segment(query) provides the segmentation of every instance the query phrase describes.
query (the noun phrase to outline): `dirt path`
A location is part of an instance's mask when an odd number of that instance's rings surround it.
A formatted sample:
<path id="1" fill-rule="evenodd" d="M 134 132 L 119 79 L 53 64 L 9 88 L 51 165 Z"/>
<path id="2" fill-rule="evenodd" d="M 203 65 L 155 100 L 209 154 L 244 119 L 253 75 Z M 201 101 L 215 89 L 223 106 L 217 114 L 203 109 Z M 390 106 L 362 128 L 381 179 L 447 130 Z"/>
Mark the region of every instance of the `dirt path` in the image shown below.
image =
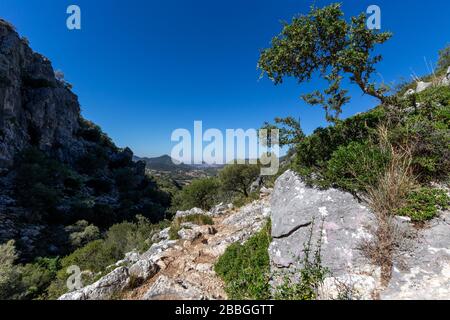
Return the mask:
<path id="1" fill-rule="evenodd" d="M 268 213 L 269 195 L 262 195 L 261 199 L 238 210 L 230 210 L 220 217 L 214 218 L 214 226 L 199 226 L 191 230 L 195 236 L 190 239 L 179 240 L 173 247 L 162 252 L 157 263 L 160 268 L 156 275 L 146 281 L 135 289 L 125 292 L 123 298 L 135 300 L 146 299 L 156 300 L 193 299 L 212 299 L 221 300 L 227 298 L 222 280 L 214 273 L 214 265 L 229 245 L 237 241 L 243 242 L 263 227 Z"/>

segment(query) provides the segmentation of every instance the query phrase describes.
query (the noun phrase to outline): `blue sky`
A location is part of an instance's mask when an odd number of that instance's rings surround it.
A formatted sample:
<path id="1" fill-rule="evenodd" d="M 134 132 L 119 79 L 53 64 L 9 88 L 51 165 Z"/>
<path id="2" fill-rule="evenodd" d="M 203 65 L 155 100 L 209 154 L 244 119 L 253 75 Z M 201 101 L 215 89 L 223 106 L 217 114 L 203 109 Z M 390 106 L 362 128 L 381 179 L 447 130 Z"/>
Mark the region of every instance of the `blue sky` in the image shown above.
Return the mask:
<path id="1" fill-rule="evenodd" d="M 173 145 L 170 140 L 171 131 L 178 128 L 192 129 L 194 120 L 202 120 L 204 128 L 257 128 L 265 121 L 275 117 L 291 115 L 301 118 L 304 129 L 308 132 L 325 124 L 322 110 L 305 105 L 299 98 L 300 94 L 319 86 L 314 82 L 301 87 L 293 80 L 276 87 L 267 79 L 259 80 L 259 72 L 256 67 L 260 49 L 267 47 L 272 37 L 280 31 L 280 20 L 289 20 L 298 13 L 306 13 L 312 1 L 298 0 L 182 0 L 156 1 L 132 0 L 124 1 L 102 0 L 0 0 L 0 16 L 16 25 L 20 34 L 28 38 L 34 50 L 50 58 L 55 69 L 61 69 L 79 97 L 83 115 L 101 126 L 120 147 L 129 146 L 140 156 L 155 156 L 170 152 Z M 394 32 L 394 37 L 380 49 L 385 58 L 378 68 L 381 77 L 388 82 L 409 78 L 412 70 L 419 75 L 428 73 L 424 58 L 436 62 L 437 52 L 449 42 L 450 18 L 450 2 L 441 0 L 418 1 L 364 0 L 344 0 L 344 10 L 348 16 L 363 12 L 372 3 L 382 7 L 382 29 Z M 353 101 L 345 108 L 344 117 L 372 108 L 375 101 L 361 95 L 357 88 L 352 88 Z M 71 4 L 79 5 L 82 11 L 82 31 L 69 31 L 66 27 L 66 8 Z M 331 1 L 316 0 L 317 5 L 325 5 Z"/>

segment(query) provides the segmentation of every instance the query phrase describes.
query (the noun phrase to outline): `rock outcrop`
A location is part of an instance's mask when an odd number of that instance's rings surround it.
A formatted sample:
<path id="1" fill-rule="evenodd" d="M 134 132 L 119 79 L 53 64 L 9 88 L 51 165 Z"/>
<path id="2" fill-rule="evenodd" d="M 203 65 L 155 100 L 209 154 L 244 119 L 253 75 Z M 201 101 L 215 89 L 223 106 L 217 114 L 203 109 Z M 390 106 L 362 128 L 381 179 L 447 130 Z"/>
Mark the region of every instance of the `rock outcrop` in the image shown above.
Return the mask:
<path id="1" fill-rule="evenodd" d="M 34 145 L 43 150 L 54 153 L 65 160 L 73 159 L 73 155 L 81 152 L 82 146 L 76 136 L 79 124 L 80 107 L 76 95 L 71 92 L 66 83 L 56 79 L 54 71 L 49 60 L 43 56 L 32 51 L 25 40 L 20 38 L 11 25 L 2 20 L 0 24 L 0 167 L 11 165 L 14 159 L 15 153 L 27 146 Z"/>
<path id="2" fill-rule="evenodd" d="M 191 214 L 204 214 L 214 218 L 214 226 L 200 226 L 190 223 L 182 224 L 182 228 L 179 232 L 180 240 L 169 240 L 169 229 L 164 229 L 152 238 L 156 241 L 147 252 L 137 256 L 135 252 L 127 254 L 124 260 L 118 262 L 113 271 L 95 283 L 79 290 L 68 293 L 59 299 L 64 300 L 97 300 L 110 299 L 114 296 L 125 299 L 160 300 L 171 300 L 226 299 L 222 281 L 217 276 L 214 271 L 214 265 L 218 259 L 225 251 L 228 246 L 236 242 L 244 243 L 253 235 L 262 229 L 270 215 L 270 206 L 269 202 L 271 190 L 266 189 L 261 195 L 261 199 L 236 210 L 229 206 L 220 205 L 212 209 L 215 213 L 194 209 L 179 213 L 179 217 Z"/>
<path id="3" fill-rule="evenodd" d="M 273 273 L 282 278 L 286 273 L 301 269 L 304 256 L 305 247 L 311 235 L 311 252 L 315 253 L 320 240 L 321 244 L 322 262 L 335 279 L 352 280 L 352 286 L 364 286 L 364 296 L 370 299 L 370 291 L 375 289 L 375 280 L 371 279 L 374 269 L 360 251 L 359 247 L 364 239 L 370 239 L 371 236 L 366 227 L 374 223 L 374 216 L 367 208 L 359 203 L 352 195 L 333 189 L 323 191 L 308 187 L 293 171 L 286 171 L 276 182 L 271 202 L 272 232 L 273 240 L 269 249 Z"/>
<path id="4" fill-rule="evenodd" d="M 317 249 L 317 243 L 321 244 L 322 265 L 330 271 L 319 293 L 319 298 L 324 299 L 350 298 L 357 299 L 450 299 L 450 212 L 442 212 L 440 216 L 418 229 L 408 219 L 397 217 L 395 223 L 404 240 L 396 249 L 392 276 L 387 285 L 381 281 L 380 267 L 372 264 L 361 249 L 364 242 L 371 239 L 373 230 L 376 226 L 375 217 L 367 207 L 360 203 L 349 194 L 333 189 L 323 191 L 306 186 L 301 179 L 291 171 L 286 171 L 276 182 L 271 201 L 272 232 L 273 240 L 269 249 L 275 286 L 286 275 L 295 274 L 302 266 L 305 246 L 311 236 L 311 252 Z"/>

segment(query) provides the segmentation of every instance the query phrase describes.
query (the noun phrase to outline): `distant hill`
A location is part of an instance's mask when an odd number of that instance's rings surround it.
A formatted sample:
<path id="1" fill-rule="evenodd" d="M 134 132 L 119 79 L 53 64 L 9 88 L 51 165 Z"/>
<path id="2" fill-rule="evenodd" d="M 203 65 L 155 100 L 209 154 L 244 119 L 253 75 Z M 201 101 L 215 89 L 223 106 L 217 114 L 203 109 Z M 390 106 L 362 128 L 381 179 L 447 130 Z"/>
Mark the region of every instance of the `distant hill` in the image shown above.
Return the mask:
<path id="1" fill-rule="evenodd" d="M 134 156 L 134 161 L 143 161 L 147 164 L 147 169 L 151 170 L 160 171 L 174 172 L 181 171 L 189 171 L 194 169 L 193 167 L 188 165 L 182 164 L 176 164 L 169 155 L 164 155 L 162 156 L 153 158 L 141 157 Z"/>
<path id="2" fill-rule="evenodd" d="M 146 170 L 153 176 L 165 180 L 169 179 L 174 181 L 181 186 L 188 184 L 195 179 L 213 176 L 215 176 L 223 166 L 221 165 L 210 165 L 206 164 L 198 165 L 187 165 L 182 163 L 178 164 L 168 155 L 163 155 L 163 156 L 152 158 L 134 156 L 133 161 L 144 161 L 146 164 Z"/>
<path id="3" fill-rule="evenodd" d="M 147 169 L 151 170 L 162 171 L 171 171 L 169 172 L 181 171 L 204 170 L 219 169 L 223 167 L 223 165 L 210 165 L 205 163 L 200 165 L 187 165 L 183 163 L 180 163 L 173 159 L 168 155 L 163 155 L 163 156 L 152 158 L 134 156 L 134 161 L 144 161 L 147 165 Z"/>

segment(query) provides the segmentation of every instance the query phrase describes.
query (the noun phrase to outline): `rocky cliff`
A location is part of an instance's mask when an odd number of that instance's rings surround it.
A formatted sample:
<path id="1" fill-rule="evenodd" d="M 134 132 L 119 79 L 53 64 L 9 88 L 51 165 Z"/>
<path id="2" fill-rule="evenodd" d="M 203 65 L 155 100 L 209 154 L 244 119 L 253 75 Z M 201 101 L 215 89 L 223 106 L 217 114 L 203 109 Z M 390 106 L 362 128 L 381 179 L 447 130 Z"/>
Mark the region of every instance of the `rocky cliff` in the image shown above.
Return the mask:
<path id="1" fill-rule="evenodd" d="M 71 90 L 71 85 L 55 72 L 49 60 L 31 49 L 26 39 L 21 37 L 8 22 L 0 19 L 0 244 L 15 239 L 22 260 L 29 261 L 39 256 L 66 254 L 76 248 L 70 242 L 70 232 L 87 222 L 103 230 L 116 223 L 131 219 L 139 213 L 156 222 L 165 218 L 165 209 L 169 204 L 169 196 L 159 190 L 155 182 L 145 175 L 145 162 L 133 162 L 133 153 L 129 148 L 119 149 L 98 126 L 82 118 L 78 98 Z"/>
<path id="2" fill-rule="evenodd" d="M 4 21 L 0 21 L 0 167 L 12 165 L 16 152 L 30 145 L 36 146 L 43 150 L 53 153 L 63 160 L 69 161 L 82 151 L 83 147 L 76 135 L 79 128 L 80 108 L 76 95 L 72 93 L 67 84 L 56 79 L 54 71 L 49 60 L 31 49 L 25 39 L 20 38 L 11 25 Z"/>

